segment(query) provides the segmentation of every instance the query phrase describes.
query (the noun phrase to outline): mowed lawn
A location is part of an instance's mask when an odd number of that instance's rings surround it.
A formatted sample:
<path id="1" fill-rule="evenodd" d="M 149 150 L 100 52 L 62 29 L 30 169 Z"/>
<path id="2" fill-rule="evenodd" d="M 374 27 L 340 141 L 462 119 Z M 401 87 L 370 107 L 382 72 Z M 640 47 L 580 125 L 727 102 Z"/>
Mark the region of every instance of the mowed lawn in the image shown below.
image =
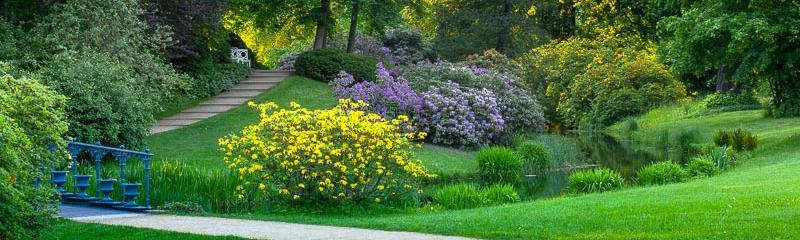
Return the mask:
<path id="1" fill-rule="evenodd" d="M 636 187 L 614 192 L 564 197 L 553 199 L 466 210 L 358 216 L 300 214 L 278 215 L 228 215 L 228 217 L 276 220 L 331 225 L 351 226 L 378 229 L 411 231 L 485 238 L 517 238 L 626 239 L 637 238 L 660 239 L 790 239 L 800 236 L 800 118 L 771 119 L 762 117 L 760 111 L 742 111 L 667 122 L 650 122 L 642 127 L 640 134 L 644 136 L 655 136 L 664 129 L 694 128 L 702 131 L 702 135 L 707 141 L 716 129 L 745 128 L 757 133 L 761 145 L 752 158 L 740 161 L 738 166 L 714 177 L 677 184 L 649 187 Z"/>
<path id="2" fill-rule="evenodd" d="M 145 140 L 157 160 L 176 161 L 182 161 L 192 166 L 207 168 L 225 168 L 221 153 L 218 149 L 218 139 L 229 134 L 237 134 L 245 126 L 256 123 L 258 119 L 257 111 L 246 106 L 242 106 L 185 128 L 153 135 Z M 253 100 L 258 103 L 269 102 L 274 102 L 281 107 L 288 107 L 290 102 L 294 101 L 309 109 L 333 108 L 337 102 L 332 93 L 331 87 L 325 83 L 298 76 L 292 76 Z M 468 174 L 478 169 L 474 151 L 465 151 L 426 144 L 416 150 L 416 157 L 423 160 L 429 170 L 437 173 L 450 174 Z"/>
<path id="3" fill-rule="evenodd" d="M 37 238 L 40 240 L 85 240 L 90 239 L 94 240 L 109 239 L 142 240 L 180 240 L 184 239 L 199 240 L 211 239 L 218 240 L 241 240 L 244 238 L 232 237 L 228 236 L 220 237 L 208 236 L 192 234 L 180 233 L 149 229 L 106 225 L 87 223 L 82 223 L 64 220 L 60 220 L 59 222 L 46 228 L 42 235 Z"/>
<path id="4" fill-rule="evenodd" d="M 606 239 L 650 238 L 661 239 L 737 239 L 790 238 L 800 235 L 800 137 L 800 118 L 775 119 L 762 117 L 761 111 L 740 111 L 684 119 L 670 116 L 679 108 L 663 108 L 640 117 L 640 130 L 634 134 L 641 139 L 653 140 L 666 130 L 697 129 L 705 142 L 709 142 L 713 132 L 719 129 L 744 128 L 754 132 L 759 138 L 759 148 L 753 153 L 754 157 L 740 161 L 738 166 L 715 177 L 670 185 L 650 187 L 636 187 L 614 192 L 573 196 L 500 206 L 454 211 L 437 211 L 419 210 L 406 213 L 387 214 L 383 213 L 351 215 L 343 214 L 261 214 L 223 215 L 227 217 L 258 219 L 408 231 L 487 238 L 551 238 Z M 216 143 L 219 137 L 238 132 L 243 126 L 257 121 L 256 112 L 244 106 L 187 128 L 150 136 L 147 141 L 159 159 L 186 162 L 197 167 L 210 168 L 224 168 Z M 328 85 L 301 77 L 292 77 L 258 98 L 257 102 L 272 101 L 286 107 L 291 100 L 310 108 L 325 108 L 334 106 L 335 102 Z M 476 165 L 473 152 L 430 145 L 426 145 L 415 153 L 431 171 L 448 174 L 469 173 L 474 172 Z"/>

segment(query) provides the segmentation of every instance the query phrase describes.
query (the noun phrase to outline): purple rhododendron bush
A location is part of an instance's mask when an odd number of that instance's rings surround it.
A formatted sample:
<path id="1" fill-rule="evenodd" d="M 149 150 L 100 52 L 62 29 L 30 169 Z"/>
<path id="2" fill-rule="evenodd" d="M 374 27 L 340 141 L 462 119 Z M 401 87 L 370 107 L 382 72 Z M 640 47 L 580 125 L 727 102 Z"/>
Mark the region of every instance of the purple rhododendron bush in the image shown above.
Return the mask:
<path id="1" fill-rule="evenodd" d="M 490 68 L 438 61 L 434 63 L 422 62 L 391 70 L 378 63 L 377 80 L 373 82 L 367 81 L 358 82 L 350 75 L 343 71 L 332 83 L 336 97 L 346 99 L 362 100 L 369 103 L 369 110 L 387 118 L 403 115 L 412 116 L 412 123 L 420 130 L 429 133 L 429 141 L 434 143 L 459 147 L 476 147 L 508 142 L 514 133 L 536 131 L 542 130 L 545 122 L 541 107 L 528 91 L 519 86 L 519 77 L 507 72 L 497 72 Z"/>

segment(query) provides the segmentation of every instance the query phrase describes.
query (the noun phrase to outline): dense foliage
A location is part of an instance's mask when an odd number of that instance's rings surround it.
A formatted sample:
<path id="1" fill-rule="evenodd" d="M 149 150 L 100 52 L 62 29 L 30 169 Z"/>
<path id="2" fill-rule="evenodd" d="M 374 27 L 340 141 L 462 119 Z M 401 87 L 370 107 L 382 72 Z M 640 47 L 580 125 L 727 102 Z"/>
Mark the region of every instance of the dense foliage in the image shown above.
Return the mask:
<path id="1" fill-rule="evenodd" d="M 47 15 L 42 16 L 31 23 L 17 26 L 15 34 L 22 37 L 16 39 L 16 45 L 21 50 L 12 62 L 23 71 L 37 73 L 41 78 L 42 82 L 70 99 L 67 103 L 67 120 L 70 125 L 69 134 L 84 141 L 100 141 L 105 144 L 124 144 L 136 146 L 141 144 L 141 139 L 153 123 L 152 114 L 159 109 L 160 103 L 169 99 L 178 92 L 186 90 L 189 78 L 173 69 L 167 62 L 162 51 L 169 43 L 169 33 L 161 26 L 150 25 L 141 18 L 145 13 L 137 1 L 127 0 L 114 2 L 94 1 L 72 1 L 54 4 Z"/>
<path id="2" fill-rule="evenodd" d="M 515 183 L 519 181 L 522 173 L 523 163 L 523 159 L 511 149 L 503 147 L 488 147 L 480 150 L 477 155 L 478 165 L 478 175 L 480 176 L 481 180 L 487 183 Z"/>
<path id="3" fill-rule="evenodd" d="M 602 127 L 636 114 L 642 113 L 661 104 L 669 103 L 686 95 L 686 91 L 683 85 L 675 80 L 665 66 L 657 62 L 652 45 L 639 46 L 629 46 L 621 41 L 604 41 L 576 38 L 572 38 L 561 42 L 550 43 L 534 49 L 519 60 L 524 63 L 524 78 L 529 87 L 539 94 L 541 102 L 547 110 L 545 116 L 554 124 L 563 124 L 570 128 L 583 127 Z"/>
<path id="4" fill-rule="evenodd" d="M 760 103 L 753 95 L 744 93 L 739 94 L 725 93 L 716 93 L 708 95 L 704 98 L 702 103 L 705 108 L 713 110 L 722 111 L 733 111 L 753 109 L 757 109 L 761 107 Z"/>
<path id="5" fill-rule="evenodd" d="M 541 174 L 545 174 L 550 167 L 550 156 L 547 149 L 541 144 L 533 141 L 527 141 L 517 146 L 516 150 L 519 156 L 523 159 L 524 165 L 523 169 L 525 174 L 532 174 L 536 175 Z"/>
<path id="6" fill-rule="evenodd" d="M 431 134 L 431 141 L 434 143 L 464 147 L 465 146 L 485 146 L 490 144 L 492 140 L 501 137 L 505 129 L 505 122 L 498 108 L 498 101 L 493 93 L 485 89 L 480 90 L 472 89 L 462 90 L 458 84 L 450 82 L 448 84 L 440 87 L 435 86 L 420 94 L 424 100 L 423 107 L 423 113 L 421 118 L 426 120 L 420 123 L 422 129 Z"/>
<path id="7" fill-rule="evenodd" d="M 137 87 L 140 80 L 135 78 L 134 70 L 124 65 L 117 64 L 113 59 L 99 54 L 89 54 L 75 56 L 71 54 L 62 54 L 55 57 L 51 66 L 45 69 L 41 73 L 45 83 L 61 93 L 69 97 L 66 109 L 66 120 L 70 126 L 68 133 L 82 141 L 91 142 L 99 142 L 116 145 L 139 145 L 147 134 L 154 121 L 150 107 L 153 103 L 146 98 L 147 94 L 144 89 Z"/>
<path id="8" fill-rule="evenodd" d="M 481 188 L 471 184 L 459 183 L 461 184 L 452 184 L 441 187 L 432 193 L 433 200 L 437 205 L 446 209 L 463 209 L 511 203 L 521 201 L 513 185 L 505 184 L 495 184 L 487 187 Z"/>
<path id="9" fill-rule="evenodd" d="M 3 63 L 0 67 L 0 180 L 0 216 L 0 239 L 34 239 L 41 228 L 48 225 L 51 217 L 55 213 L 53 195 L 53 189 L 46 187 L 36 187 L 33 183 L 45 178 L 39 167 L 58 165 L 64 159 L 61 150 L 66 146 L 63 137 L 67 126 L 63 119 L 65 98 L 33 80 L 25 77 L 15 79 L 4 71 L 6 67 Z"/>
<path id="10" fill-rule="evenodd" d="M 726 146 L 730 148 L 735 151 L 740 151 L 744 150 L 751 151 L 755 149 L 758 144 L 758 140 L 755 135 L 750 132 L 746 130 L 741 129 L 729 130 L 731 131 L 724 130 L 720 130 L 714 133 L 712 137 L 713 142 L 719 147 Z"/>
<path id="11" fill-rule="evenodd" d="M 375 81 L 365 81 L 357 82 L 353 76 L 344 72 L 337 78 L 332 81 L 334 95 L 340 99 L 362 100 L 366 102 L 370 111 L 378 114 L 385 118 L 390 119 L 403 115 L 410 117 L 414 122 L 424 122 L 424 119 L 417 119 L 422 115 L 423 100 L 409 87 L 407 82 L 401 77 L 395 78 L 389 70 L 379 63 L 377 67 L 377 75 Z"/>
<path id="12" fill-rule="evenodd" d="M 293 64 L 297 74 L 302 75 L 320 81 L 329 82 L 335 79 L 343 71 L 353 75 L 356 80 L 360 81 L 371 80 L 375 79 L 377 63 L 375 59 L 349 54 L 341 50 L 329 48 L 320 49 L 301 53 Z"/>
<path id="13" fill-rule="evenodd" d="M 682 169 L 680 165 L 671 161 L 665 161 L 661 162 L 655 163 L 646 166 L 636 172 L 638 183 L 644 185 L 655 185 L 672 183 L 676 183 L 685 180 L 687 173 Z"/>
<path id="14" fill-rule="evenodd" d="M 686 167 L 686 171 L 689 176 L 694 178 L 707 177 L 713 176 L 719 172 L 719 169 L 716 162 L 708 156 L 699 156 L 694 158 L 693 158 L 687 163 Z"/>
<path id="15" fill-rule="evenodd" d="M 294 103 L 291 109 L 280 109 L 273 103 L 257 105 L 250 103 L 260 111 L 260 123 L 245 127 L 239 136 L 235 135 L 220 139 L 219 144 L 229 167 L 236 170 L 245 181 L 238 189 L 241 198 L 251 189 L 265 193 L 270 199 L 291 201 L 297 203 L 329 204 L 333 205 L 352 204 L 360 205 L 372 203 L 402 203 L 414 198 L 419 190 L 419 181 L 430 176 L 417 160 L 411 159 L 410 152 L 413 146 L 411 141 L 424 137 L 425 133 L 416 133 L 404 126 L 409 119 L 403 115 L 391 120 L 386 120 L 376 114 L 363 111 L 366 105 L 363 101 L 353 102 L 341 99 L 339 106 L 332 109 L 311 111 L 300 107 Z"/>
<path id="16" fill-rule="evenodd" d="M 571 174 L 568 179 L 568 189 L 573 192 L 578 193 L 590 193 L 601 192 L 620 189 L 623 187 L 624 181 L 619 172 L 606 168 L 593 168 L 595 169 L 580 170 Z"/>
<path id="17" fill-rule="evenodd" d="M 767 85 L 772 96 L 771 113 L 780 116 L 795 116 L 800 114 L 800 68 L 797 64 L 800 41 L 800 10 L 796 1 L 726 1 L 716 0 L 698 2 L 678 16 L 670 17 L 658 24 L 662 35 L 666 40 L 663 44 L 662 53 L 667 62 L 678 71 L 701 75 L 712 69 L 716 71 L 715 79 L 719 90 L 728 91 L 742 88 L 749 89 L 759 84 Z M 736 86 L 720 88 L 727 81 Z"/>
<path id="18" fill-rule="evenodd" d="M 544 120 L 540 106 L 531 94 L 520 86 L 520 80 L 512 73 L 496 72 L 487 68 L 443 62 L 436 63 L 423 63 L 405 66 L 400 71 L 411 87 L 419 93 L 426 101 L 426 112 L 433 115 L 424 117 L 431 123 L 429 130 L 435 142 L 456 145 L 484 145 L 494 142 L 508 142 L 515 131 L 537 131 L 542 129 L 544 125 Z M 437 142 L 437 129 L 449 135 Z M 466 126 L 453 126 L 459 124 Z M 446 109 L 451 111 L 441 111 Z"/>

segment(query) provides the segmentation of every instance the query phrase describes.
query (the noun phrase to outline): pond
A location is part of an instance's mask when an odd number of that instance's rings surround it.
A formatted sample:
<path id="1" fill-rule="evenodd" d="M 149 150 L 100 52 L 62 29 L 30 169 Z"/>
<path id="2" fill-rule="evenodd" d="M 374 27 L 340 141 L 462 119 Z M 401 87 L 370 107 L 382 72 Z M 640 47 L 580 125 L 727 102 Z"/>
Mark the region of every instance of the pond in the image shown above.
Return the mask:
<path id="1" fill-rule="evenodd" d="M 629 184 L 633 184 L 636 176 L 636 170 L 641 168 L 650 163 L 674 159 L 678 161 L 684 161 L 688 155 L 680 148 L 671 146 L 669 139 L 659 144 L 632 140 L 628 138 L 621 139 L 602 132 L 573 132 L 563 135 L 545 134 L 534 137 L 530 140 L 540 143 L 550 151 L 551 163 L 550 170 L 545 173 L 536 175 L 530 174 L 523 176 L 517 188 L 518 193 L 523 201 L 560 196 L 566 192 L 568 184 L 568 178 L 571 173 L 578 170 L 601 167 L 609 168 L 619 172 Z M 465 181 L 477 181 L 475 179 Z"/>

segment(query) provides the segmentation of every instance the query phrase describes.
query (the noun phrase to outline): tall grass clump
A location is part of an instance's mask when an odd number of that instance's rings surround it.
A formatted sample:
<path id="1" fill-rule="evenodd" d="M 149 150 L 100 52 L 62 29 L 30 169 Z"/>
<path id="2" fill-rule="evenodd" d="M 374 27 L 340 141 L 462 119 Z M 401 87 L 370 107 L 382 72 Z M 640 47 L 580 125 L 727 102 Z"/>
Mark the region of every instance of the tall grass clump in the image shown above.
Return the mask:
<path id="1" fill-rule="evenodd" d="M 484 188 L 480 188 L 472 184 L 464 183 L 446 185 L 434 191 L 432 195 L 433 201 L 441 207 L 447 209 L 463 209 L 517 202 L 521 200 L 514 186 L 510 184 L 494 184 Z"/>
<path id="2" fill-rule="evenodd" d="M 712 137 L 713 142 L 718 146 L 726 146 L 730 147 L 735 151 L 741 151 L 745 150 L 750 151 L 754 150 L 758 146 L 758 141 L 754 134 L 746 130 L 740 129 L 736 129 L 731 131 L 720 130 L 716 132 Z"/>
<path id="3" fill-rule="evenodd" d="M 486 200 L 486 205 L 498 205 L 507 203 L 511 203 L 520 201 L 520 198 L 516 190 L 513 185 L 507 184 L 495 184 L 485 188 L 481 190 Z"/>
<path id="4" fill-rule="evenodd" d="M 520 179 L 523 165 L 522 159 L 510 148 L 502 147 L 490 147 L 481 149 L 478 153 L 477 157 L 479 168 L 479 177 L 486 183 L 515 183 Z"/>
<path id="5" fill-rule="evenodd" d="M 164 161 L 152 161 L 151 166 L 150 177 L 151 195 L 150 193 L 151 206 L 160 206 L 166 203 L 179 202 L 189 202 L 198 204 L 208 211 L 224 213 L 245 211 L 262 204 L 257 198 L 250 196 L 240 199 L 236 195 L 236 187 L 239 182 L 238 177 L 229 169 L 202 169 L 189 166 L 182 162 Z M 139 161 L 128 161 L 125 170 L 125 182 L 133 182 L 144 183 L 144 164 Z M 119 178 L 119 166 L 115 164 L 106 164 L 103 168 L 103 177 Z M 144 188 L 139 195 L 136 202 L 144 203 Z M 119 196 L 119 180 L 114 195 Z"/>
<path id="6" fill-rule="evenodd" d="M 703 155 L 694 158 L 686 165 L 687 173 L 689 177 L 695 178 L 699 178 L 712 176 L 718 173 L 719 169 L 716 162 L 708 155 Z"/>
<path id="7" fill-rule="evenodd" d="M 624 184 L 624 180 L 619 172 L 606 168 L 594 168 L 596 169 L 582 170 L 578 171 L 571 174 L 568 179 L 568 190 L 574 193 L 588 193 L 603 192 L 622 188 Z"/>
<path id="8" fill-rule="evenodd" d="M 722 146 L 720 147 L 714 147 L 709 150 L 705 155 L 713 161 L 714 161 L 719 169 L 725 169 L 735 164 L 736 162 L 735 151 L 731 148 L 727 146 Z"/>
<path id="9" fill-rule="evenodd" d="M 484 205 L 485 199 L 479 188 L 475 185 L 462 183 L 458 184 L 447 185 L 433 192 L 432 197 L 435 203 L 446 209 L 463 209 L 479 207 Z"/>
<path id="10" fill-rule="evenodd" d="M 528 141 L 521 144 L 517 147 L 517 151 L 518 155 L 522 158 L 523 162 L 523 172 L 526 174 L 540 174 L 545 173 L 549 169 L 550 165 L 549 161 L 550 157 L 548 152 L 546 148 L 541 144 L 536 142 Z"/>
<path id="11" fill-rule="evenodd" d="M 543 134 L 535 137 L 532 141 L 541 144 L 547 151 L 549 158 L 549 164 L 551 169 L 562 168 L 569 168 L 586 164 L 586 158 L 578 142 L 573 138 L 555 134 Z"/>
<path id="12" fill-rule="evenodd" d="M 665 162 L 654 163 L 647 166 L 637 171 L 637 182 L 642 185 L 658 185 L 662 184 L 675 183 L 683 181 L 686 177 L 686 172 L 682 169 L 680 165 L 671 161 L 663 161 Z"/>

